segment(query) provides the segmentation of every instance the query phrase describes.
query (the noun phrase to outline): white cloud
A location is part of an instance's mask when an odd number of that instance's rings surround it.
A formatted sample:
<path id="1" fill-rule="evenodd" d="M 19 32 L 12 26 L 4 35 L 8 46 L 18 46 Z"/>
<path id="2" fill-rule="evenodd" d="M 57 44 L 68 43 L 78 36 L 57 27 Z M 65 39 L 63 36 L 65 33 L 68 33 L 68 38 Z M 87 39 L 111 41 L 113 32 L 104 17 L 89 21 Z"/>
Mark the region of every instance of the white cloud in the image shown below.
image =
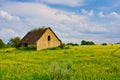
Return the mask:
<path id="1" fill-rule="evenodd" d="M 84 5 L 84 1 L 82 0 L 43 0 L 39 1 L 42 2 L 52 4 L 57 4 L 69 6 L 73 7 L 78 6 Z"/>
<path id="2" fill-rule="evenodd" d="M 65 12 L 63 11 L 59 11 L 61 10 L 54 9 L 42 4 L 34 3 L 17 3 L 13 2 L 15 3 L 10 3 L 6 4 L 5 8 L 4 6 L 5 9 L 13 14 L 20 15 L 22 16 L 36 18 L 37 17 L 46 19 L 47 18 L 51 18 L 58 21 L 61 20 L 67 20 L 65 19 L 70 20 L 70 16 L 65 15 Z M 11 11 L 12 10 L 14 11 Z"/>
<path id="3" fill-rule="evenodd" d="M 80 11 L 84 14 L 88 14 L 88 12 L 84 9 L 83 9 Z"/>
<path id="4" fill-rule="evenodd" d="M 99 17 L 105 17 L 104 13 L 102 12 L 104 11 L 100 11 L 98 14 Z"/>
<path id="5" fill-rule="evenodd" d="M 15 32 L 15 31 L 11 29 L 6 29 L 5 32 L 8 33 L 12 33 L 16 35 L 18 34 L 16 33 Z"/>
<path id="6" fill-rule="evenodd" d="M 21 21 L 16 23 L 15 22 L 11 23 L 10 22 L 6 23 L 6 22 L 1 24 L 3 24 L 2 26 L 0 23 L 0 27 L 4 28 L 3 27 L 3 25 L 6 26 L 6 28 L 11 29 L 13 29 L 12 30 L 5 30 L 4 29 L 5 33 L 9 33 L 13 34 L 10 36 L 10 34 L 9 34 L 5 34 L 8 35 L 11 37 L 14 33 L 14 32 L 23 37 L 28 31 L 28 30 L 41 26 L 50 26 L 60 38 L 61 39 L 65 42 L 80 42 L 80 40 L 84 39 L 98 41 L 99 38 L 102 41 L 103 38 L 106 37 L 105 33 L 106 34 L 110 35 L 115 33 L 116 29 L 113 29 L 114 25 L 110 25 L 108 21 L 108 23 L 103 23 L 95 21 L 91 21 L 93 20 L 91 19 L 95 17 L 89 17 L 90 16 L 97 16 L 95 15 L 95 11 L 92 10 L 88 11 L 84 9 L 81 11 L 84 15 L 79 14 L 72 12 L 63 11 L 58 9 L 52 8 L 44 4 L 32 3 L 25 3 L 15 2 L 13 3 L 6 3 L 4 6 L 0 7 L 1 11 L 3 8 L 3 11 L 13 14 L 17 16 L 21 16 Z M 108 15 L 104 15 L 103 12 L 98 12 L 99 16 L 103 16 L 103 14 L 106 18 L 109 14 Z M 116 25 L 116 28 L 119 28 L 118 25 Z M 117 24 L 120 22 L 115 22 L 115 24 Z M 113 31 L 111 34 L 110 31 L 113 30 Z M 3 31 L 2 29 L 2 31 L 1 34 Z M 118 30 L 117 32 L 119 33 Z M 114 15 L 116 15 L 115 13 Z"/>
<path id="7" fill-rule="evenodd" d="M 92 9 L 88 14 L 89 16 L 93 16 L 94 15 L 94 11 Z"/>
<path id="8" fill-rule="evenodd" d="M 9 29 L 3 28 L 0 30 L 0 38 L 4 40 L 6 42 L 11 38 L 18 36 L 19 36 L 18 33 L 16 33 L 13 29 L 7 28 Z"/>
<path id="9" fill-rule="evenodd" d="M 87 30 L 90 31 L 91 33 L 105 33 L 109 31 L 103 25 L 100 25 L 99 23 L 98 24 L 92 24 L 92 26 L 91 27 L 88 27 L 88 26 L 91 26 L 89 25 L 87 26 L 88 29 Z M 98 24 L 99 24 L 99 25 Z"/>
<path id="10" fill-rule="evenodd" d="M 14 30 L 9 28 L 10 29 L 6 29 L 4 28 L 0 30 L 0 32 L 1 36 L 5 36 L 9 34 L 9 35 L 12 34 L 14 36 L 18 36 L 18 35 Z"/>
<path id="11" fill-rule="evenodd" d="M 82 13 L 89 16 L 93 16 L 94 15 L 94 11 L 92 10 L 91 9 L 88 13 L 88 11 L 84 9 L 82 9 L 81 12 Z"/>
<path id="12" fill-rule="evenodd" d="M 4 6 L 5 10 L 6 10 L 13 14 L 19 15 L 25 17 L 27 17 L 27 19 L 23 19 L 28 21 L 32 20 L 31 23 L 35 22 L 39 20 L 39 22 L 42 21 L 43 23 L 46 22 L 47 19 L 47 22 L 52 23 L 55 21 L 56 22 L 65 21 L 69 21 L 73 23 L 73 22 L 77 22 L 78 20 L 82 20 L 81 21 L 87 17 L 79 15 L 73 13 L 69 13 L 65 11 L 59 10 L 52 8 L 49 7 L 45 5 L 36 3 L 9 3 L 7 4 L 6 4 L 5 8 Z M 91 11 L 90 15 L 92 13 Z M 31 11 L 32 9 L 32 13 Z M 17 11 L 18 10 L 20 11 Z"/>
<path id="13" fill-rule="evenodd" d="M 109 14 L 109 17 L 114 18 L 120 19 L 120 14 L 117 13 L 117 12 L 113 12 Z"/>
<path id="14" fill-rule="evenodd" d="M 11 20 L 15 20 L 19 21 L 20 20 L 19 17 L 10 15 L 9 13 L 4 11 L 0 11 L 0 18 L 1 18 L 11 21 Z"/>
<path id="15" fill-rule="evenodd" d="M 103 11 L 100 11 L 98 14 L 99 17 L 101 17 L 109 19 L 120 19 L 120 14 L 116 12 L 112 12 L 105 15 Z"/>

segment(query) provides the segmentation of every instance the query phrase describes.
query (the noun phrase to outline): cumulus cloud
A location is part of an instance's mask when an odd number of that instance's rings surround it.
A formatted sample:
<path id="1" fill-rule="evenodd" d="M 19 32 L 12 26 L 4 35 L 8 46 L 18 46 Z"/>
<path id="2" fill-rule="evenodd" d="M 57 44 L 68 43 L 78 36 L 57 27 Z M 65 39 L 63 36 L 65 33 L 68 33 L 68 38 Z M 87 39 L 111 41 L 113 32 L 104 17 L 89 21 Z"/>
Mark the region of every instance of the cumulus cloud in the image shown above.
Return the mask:
<path id="1" fill-rule="evenodd" d="M 45 5 L 36 3 L 21 3 L 17 2 L 19 3 L 9 3 L 5 5 L 7 6 L 3 7 L 8 11 L 14 14 L 20 15 L 26 17 L 30 17 L 37 18 L 35 17 L 43 18 L 42 16 L 44 16 L 44 18 L 53 18 L 51 19 L 60 20 L 68 19 L 69 21 L 69 16 L 64 15 L 64 12 L 62 11 L 60 11 L 56 9 L 51 8 Z M 13 11 L 11 11 L 12 8 Z"/>
<path id="2" fill-rule="evenodd" d="M 3 11 L 0 11 L 0 18 L 5 19 L 11 21 L 11 20 L 15 20 L 19 21 L 20 20 L 19 17 L 15 16 L 13 16 L 7 12 Z"/>
<path id="3" fill-rule="evenodd" d="M 16 33 L 13 29 L 7 28 L 9 29 L 3 28 L 0 30 L 0 38 L 4 40 L 6 42 L 11 38 L 18 36 L 19 36 L 17 32 Z"/>
<path id="4" fill-rule="evenodd" d="M 98 14 L 99 17 L 105 17 L 104 13 L 102 12 L 104 11 L 100 11 Z"/>
<path id="5" fill-rule="evenodd" d="M 9 28 L 9 29 L 4 28 L 0 30 L 0 34 L 2 34 L 0 36 L 8 36 L 8 33 L 10 35 L 11 34 L 14 36 L 19 36 L 14 30 Z M 14 34 L 15 35 L 13 35 L 13 34 Z"/>
<path id="6" fill-rule="evenodd" d="M 28 30 L 41 26 L 50 26 L 60 38 L 64 42 L 79 42 L 83 39 L 91 40 L 95 41 L 99 41 L 98 39 L 102 40 L 103 38 L 108 37 L 108 35 L 115 34 L 116 34 L 116 28 L 118 28 L 119 24 L 118 26 L 117 24 L 115 28 L 113 28 L 115 25 L 110 25 L 109 20 L 108 23 L 103 23 L 95 21 L 91 21 L 94 19 L 91 19 L 95 16 L 95 11 L 92 10 L 88 11 L 84 9 L 81 10 L 82 15 L 77 13 L 71 12 L 69 12 L 53 8 L 50 7 L 44 4 L 40 3 L 29 3 L 16 2 L 12 3 L 7 3 L 1 7 L 0 8 L 2 10 L 8 14 L 13 17 L 13 15 L 10 15 L 10 13 L 16 15 L 16 16 L 20 16 L 21 21 L 17 22 L 17 23 L 12 22 L 2 23 L 3 25 L 0 24 L 0 27 L 6 26 L 6 28 L 11 29 L 13 30 L 2 30 L 2 32 L 5 31 L 5 33 L 9 33 L 8 32 L 12 34 L 11 36 L 11 38 L 14 32 L 14 35 L 17 31 L 17 34 L 23 37 L 28 31 Z M 104 12 L 100 12 L 97 14 L 102 17 L 103 15 L 106 16 L 108 16 L 102 13 Z M 116 24 L 120 22 L 114 22 Z M 116 15 L 115 13 L 111 15 Z M 112 32 L 111 34 L 111 30 L 113 30 Z M 89 17 L 92 16 L 94 16 L 93 17 Z M 97 17 L 94 18 L 98 18 L 98 16 Z M 10 35 L 8 34 L 7 34 L 5 35 Z M 118 30 L 117 32 L 119 33 Z M 8 25 L 9 23 L 9 27 Z M 4 35 L 3 33 L 2 35 Z M 105 35 L 106 33 L 107 35 Z"/>
<path id="7" fill-rule="evenodd" d="M 81 12 L 82 13 L 89 16 L 93 16 L 94 15 L 94 11 L 92 10 L 88 11 L 84 9 L 82 9 Z"/>
<path id="8" fill-rule="evenodd" d="M 99 17 L 107 18 L 120 19 L 120 14 L 116 12 L 112 12 L 105 15 L 103 11 L 100 11 L 98 14 Z"/>
<path id="9" fill-rule="evenodd" d="M 117 13 L 117 12 L 113 12 L 109 14 L 109 17 L 114 18 L 120 19 L 120 14 Z"/>

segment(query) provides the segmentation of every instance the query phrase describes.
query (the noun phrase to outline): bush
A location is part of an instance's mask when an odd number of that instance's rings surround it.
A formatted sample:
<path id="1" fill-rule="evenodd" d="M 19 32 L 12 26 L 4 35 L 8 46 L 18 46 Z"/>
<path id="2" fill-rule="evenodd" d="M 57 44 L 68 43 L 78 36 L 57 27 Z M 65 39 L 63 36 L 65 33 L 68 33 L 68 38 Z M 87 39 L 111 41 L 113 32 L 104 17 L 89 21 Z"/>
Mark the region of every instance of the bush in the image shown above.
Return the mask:
<path id="1" fill-rule="evenodd" d="M 61 49 L 69 49 L 70 47 L 63 43 L 58 47 Z"/>
<path id="2" fill-rule="evenodd" d="M 78 46 L 80 44 L 74 43 L 67 43 L 67 45 L 74 46 Z"/>
<path id="3" fill-rule="evenodd" d="M 37 50 L 36 49 L 35 47 L 26 47 L 22 46 L 17 49 L 27 51 L 33 50 Z"/>
<path id="4" fill-rule="evenodd" d="M 102 43 L 103 46 L 107 45 L 107 43 Z"/>
<path id="5" fill-rule="evenodd" d="M 63 43 L 59 46 L 61 49 L 65 48 L 65 44 Z"/>

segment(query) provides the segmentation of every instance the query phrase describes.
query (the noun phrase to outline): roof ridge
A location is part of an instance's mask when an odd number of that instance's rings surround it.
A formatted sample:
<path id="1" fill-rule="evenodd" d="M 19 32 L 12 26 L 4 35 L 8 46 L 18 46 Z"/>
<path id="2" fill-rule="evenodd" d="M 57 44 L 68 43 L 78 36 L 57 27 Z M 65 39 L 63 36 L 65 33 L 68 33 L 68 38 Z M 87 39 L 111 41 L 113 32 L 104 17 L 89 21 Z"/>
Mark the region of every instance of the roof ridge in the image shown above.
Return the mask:
<path id="1" fill-rule="evenodd" d="M 29 31 L 30 32 L 38 31 L 39 30 L 43 30 L 48 28 L 50 27 L 38 27 L 40 28 L 35 28 Z"/>
<path id="2" fill-rule="evenodd" d="M 30 31 L 25 35 L 21 41 L 22 44 L 26 43 L 29 44 L 33 44 L 37 42 L 35 41 L 39 41 L 37 40 L 41 38 L 41 37 L 46 31 L 47 30 L 49 29 L 56 37 L 60 42 L 61 42 L 61 41 L 53 31 L 50 27 L 46 27 L 48 28 L 40 28 Z"/>

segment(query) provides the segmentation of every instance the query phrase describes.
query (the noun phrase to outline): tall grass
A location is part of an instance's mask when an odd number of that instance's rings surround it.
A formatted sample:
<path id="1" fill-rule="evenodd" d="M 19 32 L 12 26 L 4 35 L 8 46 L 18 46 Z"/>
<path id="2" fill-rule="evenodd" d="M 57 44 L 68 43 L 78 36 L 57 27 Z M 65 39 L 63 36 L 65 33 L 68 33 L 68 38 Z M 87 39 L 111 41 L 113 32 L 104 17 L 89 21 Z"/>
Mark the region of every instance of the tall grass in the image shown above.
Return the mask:
<path id="1" fill-rule="evenodd" d="M 120 80 L 120 45 L 109 45 L 105 46 L 98 45 L 94 46 L 77 46 L 71 47 L 71 46 L 67 49 L 57 49 L 51 50 L 53 49 L 48 49 L 40 51 L 31 50 L 23 49 L 19 49 L 17 50 L 13 48 L 4 49 L 0 49 L 0 80 Z"/>

